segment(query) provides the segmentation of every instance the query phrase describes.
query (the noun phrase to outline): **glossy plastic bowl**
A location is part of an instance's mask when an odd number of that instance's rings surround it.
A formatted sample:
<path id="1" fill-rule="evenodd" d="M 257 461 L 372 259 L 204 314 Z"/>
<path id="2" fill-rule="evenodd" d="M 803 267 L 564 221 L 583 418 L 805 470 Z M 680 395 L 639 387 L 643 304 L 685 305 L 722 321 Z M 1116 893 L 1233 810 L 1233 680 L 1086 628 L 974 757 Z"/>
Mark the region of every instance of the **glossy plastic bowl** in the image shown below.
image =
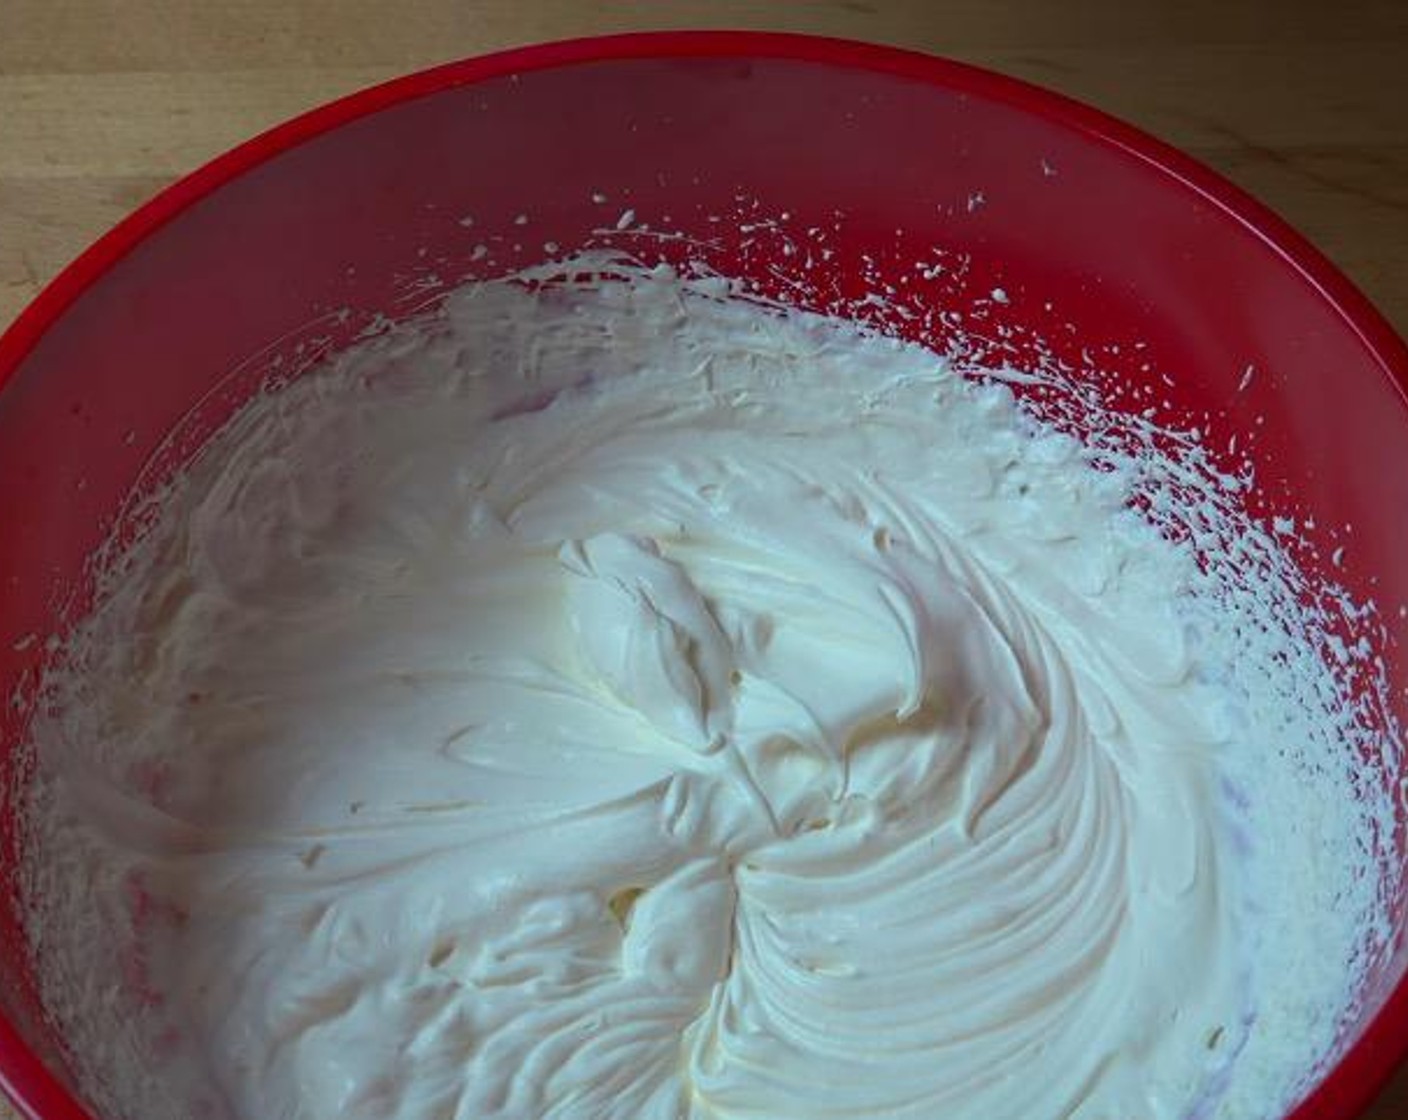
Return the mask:
<path id="1" fill-rule="evenodd" d="M 16 917 L 16 832 L 5 803 L 25 781 L 21 744 L 47 642 L 86 605 L 86 559 L 113 526 L 129 493 L 169 474 L 252 386 L 348 341 L 378 314 L 408 315 L 447 283 L 598 243 L 624 244 L 644 258 L 698 255 L 771 291 L 818 305 L 888 284 L 912 306 L 987 307 L 992 332 L 1029 331 L 1078 365 L 1095 352 L 1126 386 L 1173 372 L 1170 407 L 1206 412 L 1211 447 L 1254 429 L 1261 492 L 1287 498 L 1325 532 L 1355 526 L 1341 576 L 1352 590 L 1390 604 L 1408 603 L 1408 351 L 1366 300 L 1308 244 L 1262 207 L 1190 159 L 1099 113 L 1016 81 L 921 55 L 845 42 L 776 35 L 690 32 L 550 44 L 457 63 L 382 85 L 302 116 L 219 158 L 159 196 L 95 244 L 37 299 L 0 342 L 0 689 L 7 698 L 0 755 L 0 1081 L 29 1118 L 81 1120 L 59 1047 L 45 1029 Z M 1348 1027 L 1346 1054 L 1295 1114 L 1296 1120 L 1348 1120 L 1362 1110 L 1408 1047 L 1408 997 L 1402 936 L 1369 979 L 1363 1020 Z M 1382 651 L 1394 683 L 1408 683 L 1399 614 L 1388 611 Z M 890 325 L 941 346 L 943 322 L 918 318 Z M 1396 761 L 1364 760 L 1397 789 Z"/>

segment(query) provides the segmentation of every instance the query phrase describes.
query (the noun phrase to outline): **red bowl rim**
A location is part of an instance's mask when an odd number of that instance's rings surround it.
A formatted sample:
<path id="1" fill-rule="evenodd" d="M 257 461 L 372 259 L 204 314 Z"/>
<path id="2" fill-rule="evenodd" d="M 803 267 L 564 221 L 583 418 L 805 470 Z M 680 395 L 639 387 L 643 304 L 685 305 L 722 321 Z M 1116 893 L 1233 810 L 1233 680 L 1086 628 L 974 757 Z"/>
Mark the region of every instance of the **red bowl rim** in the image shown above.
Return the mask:
<path id="1" fill-rule="evenodd" d="M 1163 172 L 1258 238 L 1335 309 L 1408 401 L 1408 347 L 1378 310 L 1334 264 L 1275 213 L 1208 167 L 1144 132 L 1077 101 L 1016 79 L 952 60 L 887 46 L 792 33 L 707 30 L 633 33 L 541 43 L 447 63 L 381 83 L 320 106 L 272 128 L 211 160 L 165 189 L 105 233 L 54 278 L 0 337 L 0 391 L 63 312 L 149 235 L 233 179 L 307 140 L 387 108 L 449 89 L 504 76 L 594 62 L 636 59 L 741 57 L 793 60 L 878 72 L 977 95 L 1036 115 Z M 1288 1120 L 1353 1120 L 1364 1111 L 1408 1055 L 1408 979 L 1404 977 L 1362 1035 Z M 27 1120 L 92 1120 L 4 1017 L 0 1015 L 0 1086 Z"/>

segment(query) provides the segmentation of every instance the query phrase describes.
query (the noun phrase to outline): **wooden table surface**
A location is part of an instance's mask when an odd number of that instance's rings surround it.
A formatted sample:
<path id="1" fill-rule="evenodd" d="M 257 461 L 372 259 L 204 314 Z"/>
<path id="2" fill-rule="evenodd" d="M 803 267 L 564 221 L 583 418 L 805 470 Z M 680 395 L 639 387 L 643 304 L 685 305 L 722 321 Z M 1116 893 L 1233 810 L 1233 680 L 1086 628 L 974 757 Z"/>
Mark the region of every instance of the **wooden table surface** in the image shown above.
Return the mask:
<path id="1" fill-rule="evenodd" d="M 1401 332 L 1408 333 L 1408 3 L 1398 0 L 1061 0 L 642 0 L 607 4 L 582 0 L 6 0 L 0 0 L 0 329 L 82 247 L 161 186 L 251 134 L 310 106 L 384 78 L 449 59 L 534 40 L 620 30 L 697 26 L 785 29 L 854 37 L 941 53 L 1032 80 L 1094 103 L 1193 153 L 1271 205 L 1321 247 L 1364 289 Z M 1364 1120 L 1408 1119 L 1408 1075 L 1405 1071 Z"/>

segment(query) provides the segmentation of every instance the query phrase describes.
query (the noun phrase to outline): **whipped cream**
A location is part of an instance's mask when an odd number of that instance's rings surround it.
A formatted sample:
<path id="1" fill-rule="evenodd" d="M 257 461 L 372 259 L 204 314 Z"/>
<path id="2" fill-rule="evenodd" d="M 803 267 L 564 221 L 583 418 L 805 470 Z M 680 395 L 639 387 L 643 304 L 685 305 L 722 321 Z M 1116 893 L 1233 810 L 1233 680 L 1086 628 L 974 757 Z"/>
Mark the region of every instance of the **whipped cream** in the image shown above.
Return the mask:
<path id="1" fill-rule="evenodd" d="M 676 1120 L 683 1117 L 1185 1120 L 1236 1100 L 1237 1060 L 1259 1005 L 1235 812 L 1221 769 L 1240 726 L 1216 685 L 1219 651 L 1195 640 L 1186 609 L 1194 561 L 1130 510 L 1127 479 L 1092 467 L 1079 442 L 1033 424 L 1001 385 L 969 382 L 940 357 L 833 320 L 732 300 L 722 284 L 630 269 L 624 277 L 482 284 L 454 294 L 435 318 L 371 342 L 245 407 L 171 490 L 156 526 L 111 574 L 99 609 L 77 636 L 65 704 L 38 727 L 37 950 L 88 1093 L 115 1117 L 241 1120 Z M 1302 1047 L 1266 1076 L 1287 1085 L 1316 1054 Z"/>

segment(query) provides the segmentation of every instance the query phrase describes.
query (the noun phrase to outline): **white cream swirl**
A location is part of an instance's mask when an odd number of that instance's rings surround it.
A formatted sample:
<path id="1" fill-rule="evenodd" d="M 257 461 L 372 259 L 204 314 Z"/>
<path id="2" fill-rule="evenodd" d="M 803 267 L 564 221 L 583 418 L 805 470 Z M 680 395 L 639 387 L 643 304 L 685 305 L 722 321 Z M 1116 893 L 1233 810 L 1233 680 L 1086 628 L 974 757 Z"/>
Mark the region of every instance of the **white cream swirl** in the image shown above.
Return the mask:
<path id="1" fill-rule="evenodd" d="M 604 1120 L 898 1118 L 961 1120 L 1182 1120 L 1208 1096 L 1235 1049 L 1244 1011 L 1229 840 L 1217 786 L 1217 733 L 1179 606 L 1188 559 L 1128 513 L 1119 478 L 1093 470 L 1073 441 L 1029 427 L 1002 389 L 969 384 L 932 355 L 803 314 L 778 314 L 658 272 L 539 286 L 502 282 L 459 292 L 435 325 L 395 334 L 248 406 L 191 471 L 84 635 L 87 664 L 67 713 L 40 736 L 65 831 L 87 843 L 86 886 L 125 931 L 96 987 L 144 1002 L 128 1027 L 156 1065 L 168 1112 L 263 1120 Z"/>

